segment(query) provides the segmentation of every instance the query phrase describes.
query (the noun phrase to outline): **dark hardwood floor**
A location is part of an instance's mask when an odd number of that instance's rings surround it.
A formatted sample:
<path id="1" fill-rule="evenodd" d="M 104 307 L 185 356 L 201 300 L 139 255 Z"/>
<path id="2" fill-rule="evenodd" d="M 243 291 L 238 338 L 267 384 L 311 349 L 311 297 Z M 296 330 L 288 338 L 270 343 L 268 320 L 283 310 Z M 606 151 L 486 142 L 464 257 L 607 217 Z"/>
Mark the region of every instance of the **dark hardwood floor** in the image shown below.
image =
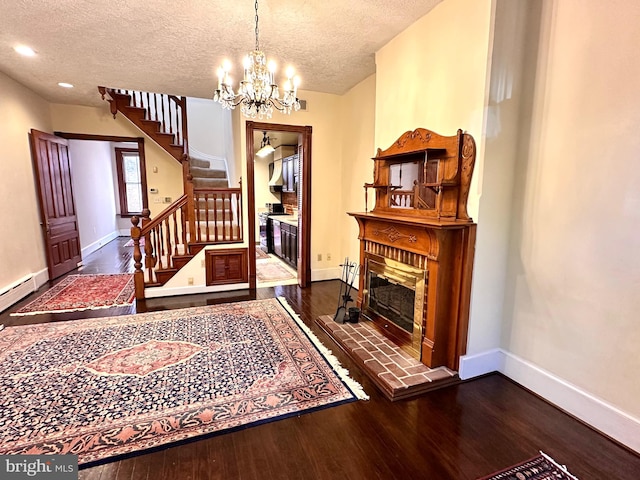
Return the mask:
<path id="1" fill-rule="evenodd" d="M 283 296 L 324 343 L 329 346 L 371 397 L 369 401 L 359 401 L 199 440 L 81 470 L 79 478 L 87 480 L 288 479 L 475 479 L 534 456 L 541 450 L 567 466 L 579 479 L 638 479 L 640 470 L 640 457 L 613 442 L 502 376 L 495 374 L 431 392 L 411 400 L 390 403 L 336 345 L 316 325 L 313 319 L 322 314 L 333 314 L 339 294 L 339 283 L 335 281 L 313 283 L 309 289 L 287 286 L 221 294 L 199 295 L 149 300 L 133 307 L 52 315 L 10 317 L 8 312 L 40 295 L 49 285 L 0 315 L 0 324 L 14 325 L 162 310 L 232 301 Z M 131 271 L 131 249 L 123 246 L 125 240 L 117 239 L 85 259 L 85 268 L 71 273 L 114 273 Z"/>

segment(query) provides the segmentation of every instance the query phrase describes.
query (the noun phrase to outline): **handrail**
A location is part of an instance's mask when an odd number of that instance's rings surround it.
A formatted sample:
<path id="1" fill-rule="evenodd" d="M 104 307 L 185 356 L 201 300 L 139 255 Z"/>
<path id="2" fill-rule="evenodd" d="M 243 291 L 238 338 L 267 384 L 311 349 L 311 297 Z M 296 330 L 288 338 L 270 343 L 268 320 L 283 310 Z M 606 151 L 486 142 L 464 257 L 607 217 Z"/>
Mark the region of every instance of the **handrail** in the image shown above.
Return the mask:
<path id="1" fill-rule="evenodd" d="M 180 208 L 187 204 L 187 195 L 185 194 L 180 197 L 155 217 L 155 218 L 145 225 L 143 225 L 141 233 L 144 235 L 154 228 L 155 228 L 164 221 L 179 208 Z"/>

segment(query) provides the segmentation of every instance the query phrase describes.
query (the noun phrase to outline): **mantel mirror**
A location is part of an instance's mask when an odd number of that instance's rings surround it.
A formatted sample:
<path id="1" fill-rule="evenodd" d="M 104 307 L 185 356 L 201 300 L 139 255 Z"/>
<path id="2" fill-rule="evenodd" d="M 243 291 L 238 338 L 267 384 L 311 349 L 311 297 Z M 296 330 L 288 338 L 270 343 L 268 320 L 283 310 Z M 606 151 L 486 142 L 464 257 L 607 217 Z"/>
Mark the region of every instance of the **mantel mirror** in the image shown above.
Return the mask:
<path id="1" fill-rule="evenodd" d="M 400 208 L 423 209 L 432 210 L 436 208 L 436 202 L 438 183 L 438 159 L 431 159 L 425 154 L 410 157 L 406 159 L 389 161 L 389 188 L 390 194 L 388 195 L 389 207 L 395 209 Z"/>

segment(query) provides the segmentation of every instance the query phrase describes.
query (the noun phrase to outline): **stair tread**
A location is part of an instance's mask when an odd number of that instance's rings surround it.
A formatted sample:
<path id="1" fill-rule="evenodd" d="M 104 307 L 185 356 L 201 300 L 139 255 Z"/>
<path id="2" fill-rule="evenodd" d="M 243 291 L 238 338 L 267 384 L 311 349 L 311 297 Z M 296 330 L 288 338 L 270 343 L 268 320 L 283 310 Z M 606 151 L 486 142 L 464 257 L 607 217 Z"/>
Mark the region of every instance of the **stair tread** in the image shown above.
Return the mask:
<path id="1" fill-rule="evenodd" d="M 206 178 L 227 179 L 225 170 L 206 168 L 191 165 L 190 172 L 194 178 Z"/>

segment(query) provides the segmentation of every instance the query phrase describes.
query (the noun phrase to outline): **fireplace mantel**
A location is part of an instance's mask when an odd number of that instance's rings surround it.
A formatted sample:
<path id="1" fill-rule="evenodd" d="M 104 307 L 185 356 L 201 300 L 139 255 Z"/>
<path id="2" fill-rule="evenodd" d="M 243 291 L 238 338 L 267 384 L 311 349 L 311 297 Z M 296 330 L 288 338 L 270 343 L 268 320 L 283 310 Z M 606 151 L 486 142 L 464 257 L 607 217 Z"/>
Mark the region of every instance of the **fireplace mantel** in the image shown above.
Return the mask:
<path id="1" fill-rule="evenodd" d="M 455 136 L 444 137 L 422 128 L 403 134 L 388 150 L 379 150 L 374 160 L 374 183 L 365 184 L 365 202 L 368 189 L 374 189 L 376 196 L 375 208 L 371 212 L 349 213 L 359 223 L 360 261 L 362 269 L 358 294 L 358 304 L 366 318 L 372 320 L 381 331 L 429 367 L 445 366 L 457 371 L 460 357 L 466 350 L 472 271 L 475 244 L 476 226 L 467 214 L 466 205 L 475 158 L 475 144 L 471 136 L 459 130 Z M 403 264 L 411 271 L 419 270 L 424 272 L 424 295 L 417 296 L 414 322 L 419 327 L 410 335 L 368 304 L 372 278 L 378 281 L 377 274 L 371 275 L 369 265 L 381 265 L 386 261 L 401 269 Z M 416 342 L 415 332 L 421 336 Z"/>

